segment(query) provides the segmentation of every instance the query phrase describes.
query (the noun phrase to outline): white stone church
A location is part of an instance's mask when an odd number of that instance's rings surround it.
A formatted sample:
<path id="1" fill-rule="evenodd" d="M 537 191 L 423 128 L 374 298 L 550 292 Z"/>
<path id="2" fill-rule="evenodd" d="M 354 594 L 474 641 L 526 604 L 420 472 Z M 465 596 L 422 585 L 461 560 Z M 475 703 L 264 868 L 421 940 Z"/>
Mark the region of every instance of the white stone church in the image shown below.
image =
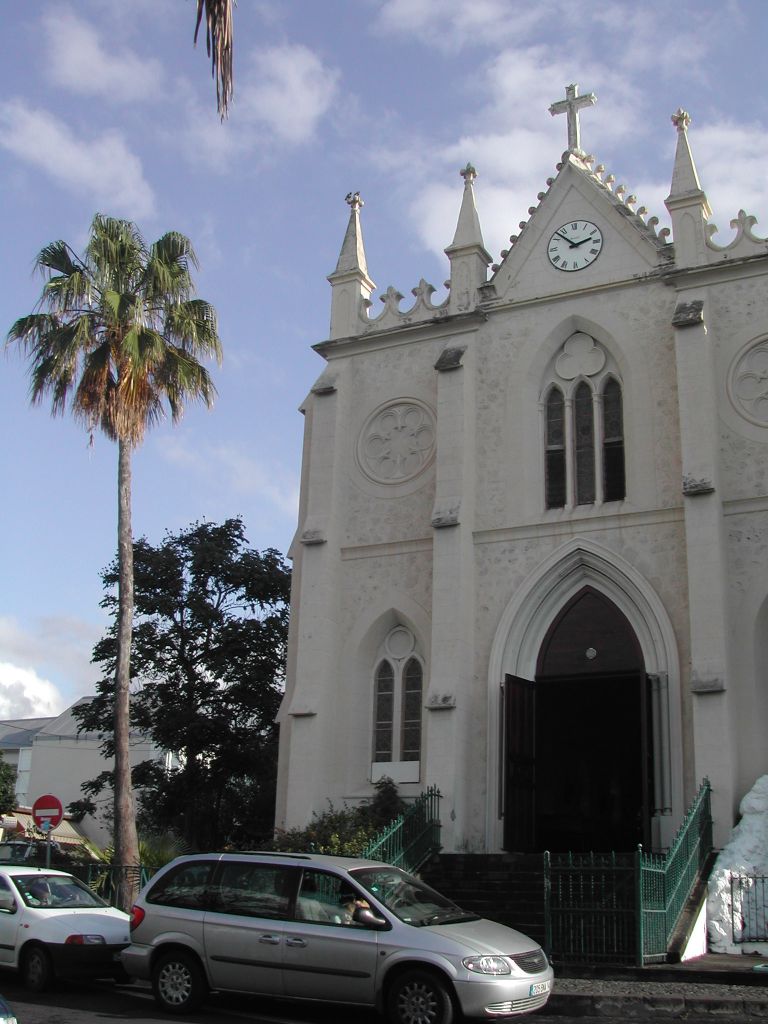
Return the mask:
<path id="1" fill-rule="evenodd" d="M 376 779 L 392 777 L 405 797 L 439 786 L 444 850 L 479 852 L 667 847 L 704 776 L 712 782 L 716 847 L 725 843 L 741 797 L 768 768 L 768 242 L 754 234 L 755 219 L 740 211 L 724 240 L 714 225 L 688 142 L 689 115 L 680 109 L 672 118 L 678 144 L 666 203 L 673 231 L 664 230 L 580 145 L 580 109 L 596 101 L 571 85 L 550 113 L 566 113 L 569 148 L 497 265 L 484 248 L 471 165 L 464 168 L 457 226 L 446 252 L 450 265 L 449 296 L 439 305 L 423 279 L 410 307 L 393 287 L 383 295 L 383 312 L 374 317 L 357 193 L 349 196 L 349 221 L 332 284 L 330 338 L 314 346 L 326 365 L 306 400 L 300 515 L 296 538 L 287 689 L 281 710 L 277 824 L 304 825 L 315 812 L 371 796 Z"/>

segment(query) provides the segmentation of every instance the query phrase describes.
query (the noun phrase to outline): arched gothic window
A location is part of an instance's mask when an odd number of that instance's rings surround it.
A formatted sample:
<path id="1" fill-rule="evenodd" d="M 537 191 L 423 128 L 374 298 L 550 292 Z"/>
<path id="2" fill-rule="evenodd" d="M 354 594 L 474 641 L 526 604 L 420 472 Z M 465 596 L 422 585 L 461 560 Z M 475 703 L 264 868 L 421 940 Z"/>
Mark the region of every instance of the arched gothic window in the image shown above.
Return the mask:
<path id="1" fill-rule="evenodd" d="M 397 626 L 387 636 L 374 671 L 373 745 L 372 758 L 374 764 L 391 766 L 406 762 L 415 762 L 415 777 L 411 779 L 412 771 L 386 771 L 397 781 L 418 781 L 418 763 L 421 759 L 422 737 L 422 715 L 424 680 L 424 666 L 416 651 L 416 643 L 411 631 L 402 626 Z"/>
<path id="2" fill-rule="evenodd" d="M 625 475 L 622 394 L 618 382 L 613 378 L 608 378 L 603 388 L 602 397 L 602 430 L 604 497 L 605 501 L 622 500 L 625 496 Z"/>
<path id="3" fill-rule="evenodd" d="M 543 403 L 544 427 L 544 497 L 547 510 L 623 500 L 626 495 L 622 389 L 607 353 L 591 336 L 578 332 L 569 337 L 550 366 L 550 379 Z"/>

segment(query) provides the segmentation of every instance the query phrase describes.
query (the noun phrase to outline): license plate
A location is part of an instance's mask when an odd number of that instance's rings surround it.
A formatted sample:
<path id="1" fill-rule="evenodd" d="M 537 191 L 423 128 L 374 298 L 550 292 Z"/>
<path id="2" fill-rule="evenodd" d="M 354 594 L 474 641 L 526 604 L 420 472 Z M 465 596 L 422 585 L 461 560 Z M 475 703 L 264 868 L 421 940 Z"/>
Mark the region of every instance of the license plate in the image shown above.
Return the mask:
<path id="1" fill-rule="evenodd" d="M 550 991 L 551 983 L 550 981 L 545 981 L 543 982 L 531 984 L 529 993 L 530 997 L 544 994 Z"/>

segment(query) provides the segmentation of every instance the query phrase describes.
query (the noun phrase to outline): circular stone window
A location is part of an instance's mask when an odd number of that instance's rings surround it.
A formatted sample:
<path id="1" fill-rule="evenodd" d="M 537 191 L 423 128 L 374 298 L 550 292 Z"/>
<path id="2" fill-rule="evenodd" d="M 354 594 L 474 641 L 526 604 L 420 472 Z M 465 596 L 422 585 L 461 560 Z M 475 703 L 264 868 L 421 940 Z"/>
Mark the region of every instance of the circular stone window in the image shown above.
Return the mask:
<path id="1" fill-rule="evenodd" d="M 370 479 L 378 483 L 400 483 L 411 479 L 419 474 L 433 459 L 435 448 L 435 426 L 434 415 L 429 407 L 415 399 L 394 401 L 378 408 L 367 420 L 361 432 L 357 448 L 357 457 L 360 468 Z"/>
<path id="2" fill-rule="evenodd" d="M 402 660 L 413 652 L 415 645 L 415 640 L 410 630 L 403 626 L 396 626 L 389 634 L 386 639 L 385 644 L 388 654 L 396 660 Z"/>
<path id="3" fill-rule="evenodd" d="M 738 412 L 751 422 L 764 427 L 768 426 L 768 340 L 764 340 L 749 347 L 738 356 L 733 365 L 729 376 L 728 389 L 731 401 Z"/>

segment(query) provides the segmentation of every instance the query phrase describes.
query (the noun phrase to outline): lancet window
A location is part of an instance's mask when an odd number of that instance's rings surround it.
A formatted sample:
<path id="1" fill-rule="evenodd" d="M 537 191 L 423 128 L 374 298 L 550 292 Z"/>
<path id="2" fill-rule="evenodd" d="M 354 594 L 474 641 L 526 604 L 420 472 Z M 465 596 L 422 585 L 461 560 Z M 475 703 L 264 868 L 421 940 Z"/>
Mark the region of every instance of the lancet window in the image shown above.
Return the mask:
<path id="1" fill-rule="evenodd" d="M 568 339 L 552 365 L 543 403 L 544 432 L 544 491 L 545 507 L 551 509 L 598 504 L 625 499 L 626 493 L 622 387 L 606 352 L 590 335 L 578 331 Z"/>
<path id="2" fill-rule="evenodd" d="M 419 762 L 421 757 L 422 735 L 422 714 L 424 679 L 423 663 L 417 652 L 415 639 L 411 631 L 403 626 L 396 626 L 387 637 L 374 670 L 373 719 L 373 744 L 372 759 L 374 763 Z"/>

